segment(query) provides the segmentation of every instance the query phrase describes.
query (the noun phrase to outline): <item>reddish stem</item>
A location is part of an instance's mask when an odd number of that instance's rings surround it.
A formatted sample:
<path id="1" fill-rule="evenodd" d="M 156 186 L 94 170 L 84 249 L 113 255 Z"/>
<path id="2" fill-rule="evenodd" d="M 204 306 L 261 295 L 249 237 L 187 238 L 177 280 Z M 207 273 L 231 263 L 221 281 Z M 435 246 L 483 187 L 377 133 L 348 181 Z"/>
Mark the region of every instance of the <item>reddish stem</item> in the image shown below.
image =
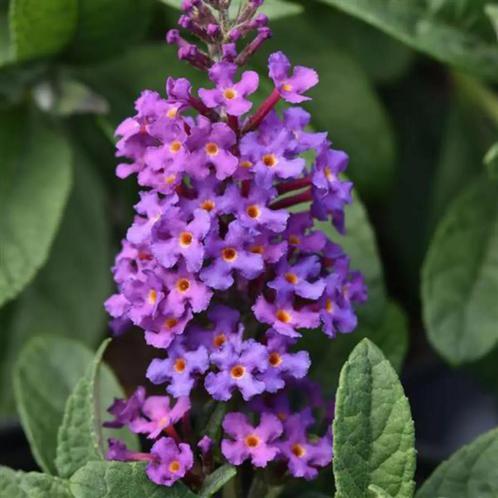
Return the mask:
<path id="1" fill-rule="evenodd" d="M 251 131 L 257 128 L 261 122 L 276 105 L 280 99 L 280 95 L 277 89 L 274 89 L 270 95 L 262 104 L 255 113 L 249 120 L 247 124 L 242 128 L 242 133 L 246 133 Z"/>
<path id="2" fill-rule="evenodd" d="M 273 209 L 280 209 L 285 208 L 296 205 L 301 203 L 308 202 L 312 200 L 312 195 L 311 188 L 302 193 L 292 196 L 278 200 L 270 206 Z"/>
<path id="3" fill-rule="evenodd" d="M 228 123 L 229 125 L 237 136 L 239 136 L 240 131 L 239 126 L 239 121 L 237 117 L 236 116 L 228 115 Z"/>
<path id="4" fill-rule="evenodd" d="M 152 454 L 146 453 L 136 453 L 134 452 L 129 454 L 129 457 L 134 461 L 144 461 L 149 462 L 154 460 L 154 456 Z"/>
<path id="5" fill-rule="evenodd" d="M 191 96 L 189 100 L 189 104 L 196 110 L 201 114 L 207 117 L 213 122 L 219 121 L 219 116 L 216 112 L 209 108 L 199 99 L 195 97 Z"/>
<path id="6" fill-rule="evenodd" d="M 171 425 L 166 428 L 165 429 L 166 434 L 174 439 L 177 443 L 181 442 L 181 439 L 173 425 Z"/>
<path id="7" fill-rule="evenodd" d="M 281 194 L 300 189 L 310 185 L 311 181 L 311 177 L 307 176 L 307 177 L 291 181 L 285 183 L 281 183 L 276 186 L 278 193 Z"/>

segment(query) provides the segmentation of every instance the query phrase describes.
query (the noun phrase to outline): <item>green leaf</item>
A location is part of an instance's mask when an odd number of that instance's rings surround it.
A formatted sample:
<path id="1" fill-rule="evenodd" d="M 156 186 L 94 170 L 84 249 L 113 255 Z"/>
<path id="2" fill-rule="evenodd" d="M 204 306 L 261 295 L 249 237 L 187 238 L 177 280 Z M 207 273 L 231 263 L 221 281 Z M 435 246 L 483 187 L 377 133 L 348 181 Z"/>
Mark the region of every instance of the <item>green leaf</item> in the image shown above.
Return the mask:
<path id="1" fill-rule="evenodd" d="M 55 461 L 57 442 L 57 432 L 62 422 L 64 409 L 67 399 L 82 376 L 93 357 L 93 352 L 73 340 L 55 337 L 35 337 L 23 350 L 16 364 L 14 375 L 14 383 L 17 407 L 25 433 L 30 443 L 33 454 L 37 462 L 44 471 L 51 474 L 56 474 Z"/>
<path id="2" fill-rule="evenodd" d="M 30 473 L 16 472 L 6 467 L 0 467 L 0 498 L 73 498 L 67 482 L 49 475 L 32 472 Z"/>
<path id="3" fill-rule="evenodd" d="M 498 494 L 498 428 L 479 437 L 475 441 L 459 450 L 446 461 L 442 463 L 422 486 L 416 495 L 416 498 L 432 498 L 436 497 L 459 498 L 495 498 Z"/>
<path id="4" fill-rule="evenodd" d="M 58 432 L 55 465 L 60 476 L 68 478 L 87 463 L 94 460 L 99 461 L 104 459 L 106 441 L 109 436 L 115 437 L 124 441 L 130 449 L 138 448 L 138 440 L 126 428 L 119 431 L 103 429 L 103 423 L 107 409 L 116 397 L 123 397 L 122 391 L 112 371 L 105 365 L 101 365 L 102 357 L 109 342 L 107 339 L 101 346 L 88 366 L 85 373 L 78 382 L 66 402 L 62 423 Z"/>
<path id="5" fill-rule="evenodd" d="M 341 371 L 339 387 L 336 400 L 336 412 L 333 429 L 334 435 L 334 473 L 337 492 L 335 498 L 369 498 L 369 485 L 379 486 L 394 498 L 410 498 L 413 494 L 415 484 L 413 480 L 415 466 L 414 429 L 408 402 L 396 373 L 377 347 L 365 338 L 354 350 Z"/>
<path id="6" fill-rule="evenodd" d="M 319 84 L 308 93 L 312 99 L 306 106 L 312 113 L 314 129 L 328 131 L 335 148 L 344 149 L 350 156 L 351 161 L 347 173 L 356 183 L 356 187 L 364 199 L 382 197 L 389 189 L 393 181 L 395 157 L 396 153 L 392 127 L 387 114 L 371 83 L 361 66 L 345 51 L 338 49 L 334 41 L 326 42 L 312 17 L 302 15 L 292 22 L 278 21 L 273 24 L 274 37 L 266 47 L 268 52 L 280 50 L 281 40 L 286 40 L 285 50 L 293 64 L 313 67 L 318 71 L 320 79 Z M 261 68 L 266 68 L 266 57 L 259 59 Z"/>
<path id="7" fill-rule="evenodd" d="M 206 478 L 200 491 L 199 492 L 199 496 L 202 498 L 208 498 L 214 495 L 218 491 L 237 474 L 237 470 L 233 465 L 225 464 L 217 469 L 211 474 Z"/>
<path id="8" fill-rule="evenodd" d="M 24 60 L 49 56 L 59 53 L 68 45 L 75 31 L 78 11 L 78 0 L 11 0 L 9 14 L 9 19 L 14 58 L 18 60 Z"/>
<path id="9" fill-rule="evenodd" d="M 424 321 L 426 325 L 429 339 L 438 352 L 450 362 L 456 364 L 476 360 L 492 350 L 498 340 L 498 308 L 495 303 L 498 293 L 498 219 L 497 186 L 484 179 L 472 184 L 451 204 L 445 216 L 440 222 L 430 246 L 422 271 L 422 293 Z"/>
<path id="10" fill-rule="evenodd" d="M 442 62 L 451 64 L 457 67 L 471 71 L 480 76 L 498 82 L 498 53 L 495 42 L 490 41 L 485 37 L 474 31 L 468 31 L 462 26 L 451 23 L 445 19 L 435 15 L 430 9 L 424 8 L 423 2 L 407 1 L 400 2 L 389 0 L 357 0 L 353 2 L 349 0 L 320 0 L 364 21 L 387 33 L 414 48 L 430 55 Z"/>
<path id="11" fill-rule="evenodd" d="M 375 485 L 371 485 L 368 487 L 369 495 L 372 498 L 390 498 L 392 497 L 381 488 Z"/>
<path id="12" fill-rule="evenodd" d="M 126 498 L 196 498 L 194 494 L 187 489 L 183 484 L 179 483 L 170 488 L 157 486 L 148 479 L 145 473 L 145 464 L 137 463 L 107 462 L 90 462 L 75 473 L 70 481 L 70 488 L 75 498 L 109 498 L 113 497 Z"/>
<path id="13" fill-rule="evenodd" d="M 113 56 L 122 51 L 130 45 L 138 40 L 144 35 L 149 23 L 152 0 L 78 0 L 78 19 L 75 33 L 67 55 L 71 60 L 86 61 L 105 58 Z"/>
<path id="14" fill-rule="evenodd" d="M 272 19 L 299 14 L 303 9 L 300 5 L 291 3 L 281 0 L 266 0 L 260 10 L 262 12 Z M 159 0 L 163 3 L 173 8 L 180 9 L 181 0 Z M 232 11 L 235 16 L 237 10 L 241 3 L 241 0 L 232 1 Z"/>
<path id="15" fill-rule="evenodd" d="M 450 110 L 442 145 L 439 160 L 433 182 L 432 207 L 432 223 L 436 223 L 446 211 L 449 204 L 474 178 L 480 174 L 482 167 L 480 159 L 482 156 L 476 146 L 471 139 L 470 126 L 466 119 L 463 109 L 455 105 Z"/>
<path id="16" fill-rule="evenodd" d="M 55 130 L 38 115 L 29 116 L 19 108 L 6 112 L 0 112 L 0 213 L 0 231 L 2 235 L 0 245 L 0 306 L 17 295 L 30 281 L 46 260 L 65 205 L 71 182 L 71 152 L 63 134 Z"/>
<path id="17" fill-rule="evenodd" d="M 498 180 L 498 141 L 490 148 L 486 154 L 484 159 L 484 163 L 488 171 L 489 176 L 493 180 Z"/>
<path id="18" fill-rule="evenodd" d="M 489 3 L 491 4 L 486 5 L 485 10 L 486 15 L 487 15 L 491 22 L 498 38 L 498 4 L 493 4 Z"/>
<path id="19" fill-rule="evenodd" d="M 24 344 L 35 335 L 48 334 L 75 338 L 92 347 L 98 343 L 103 331 L 105 318 L 102 303 L 110 291 L 110 277 L 109 270 L 110 256 L 109 227 L 103 214 L 105 210 L 104 196 L 101 184 L 84 156 L 78 152 L 75 156 L 75 184 L 60 229 L 53 246 L 51 257 L 33 283 L 22 295 L 10 312 L 0 313 L 0 325 L 4 343 L 0 350 L 1 374 L 0 405 L 4 411 L 11 411 L 13 404 L 12 393 L 10 386 L 13 363 Z"/>

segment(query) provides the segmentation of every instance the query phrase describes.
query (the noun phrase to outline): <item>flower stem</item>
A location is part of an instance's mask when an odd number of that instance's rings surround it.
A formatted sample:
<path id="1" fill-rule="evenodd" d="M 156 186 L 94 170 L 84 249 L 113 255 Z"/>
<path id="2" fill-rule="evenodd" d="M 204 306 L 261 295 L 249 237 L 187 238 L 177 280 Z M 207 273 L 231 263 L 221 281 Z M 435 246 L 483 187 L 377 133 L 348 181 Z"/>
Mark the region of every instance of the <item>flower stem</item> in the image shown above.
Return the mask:
<path id="1" fill-rule="evenodd" d="M 311 189 L 309 189 L 304 192 L 288 197 L 278 200 L 269 206 L 273 209 L 281 209 L 293 206 L 302 203 L 308 202 L 312 200 L 312 196 Z"/>
<path id="2" fill-rule="evenodd" d="M 243 128 L 242 133 L 246 133 L 252 131 L 258 127 L 261 122 L 276 105 L 280 99 L 280 95 L 277 89 L 274 89 L 270 95 L 261 105 L 255 113 L 249 120 L 247 124 Z"/>

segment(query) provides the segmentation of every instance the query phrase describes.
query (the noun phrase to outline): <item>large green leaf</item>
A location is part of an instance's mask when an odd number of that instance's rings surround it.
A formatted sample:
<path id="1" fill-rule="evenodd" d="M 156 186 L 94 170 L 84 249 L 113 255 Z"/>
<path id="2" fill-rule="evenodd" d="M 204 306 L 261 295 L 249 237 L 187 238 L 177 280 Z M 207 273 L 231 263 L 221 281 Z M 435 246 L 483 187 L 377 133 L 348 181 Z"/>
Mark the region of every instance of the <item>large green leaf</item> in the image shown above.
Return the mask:
<path id="1" fill-rule="evenodd" d="M 498 428 L 479 437 L 475 441 L 459 450 L 447 461 L 440 465 L 422 486 L 416 495 L 416 498 L 432 498 L 436 497 L 453 498 L 495 498 L 498 494 Z"/>
<path id="2" fill-rule="evenodd" d="M 288 2 L 284 0 L 266 0 L 261 9 L 260 10 L 270 18 L 273 19 L 298 14 L 304 9 L 298 4 Z M 179 9 L 181 4 L 181 0 L 159 0 L 163 3 L 171 7 Z M 241 0 L 236 0 L 232 2 L 232 9 L 234 16 L 241 3 Z"/>
<path id="3" fill-rule="evenodd" d="M 145 464 L 135 463 L 109 462 L 90 462 L 75 473 L 70 481 L 70 488 L 75 498 L 183 498 L 192 498 L 196 496 L 180 483 L 168 488 L 157 486 L 148 479 L 145 473 Z"/>
<path id="4" fill-rule="evenodd" d="M 408 402 L 395 372 L 378 348 L 365 338 L 355 349 L 342 369 L 336 400 L 336 412 L 333 429 L 334 437 L 334 473 L 337 492 L 335 498 L 366 498 L 370 496 L 369 488 L 372 484 L 379 487 L 394 498 L 412 498 L 415 484 L 413 480 L 415 468 L 414 429 Z"/>
<path id="5" fill-rule="evenodd" d="M 62 422 L 64 409 L 67 399 L 82 376 L 93 357 L 93 353 L 89 350 L 75 341 L 55 336 L 34 338 L 23 350 L 17 362 L 14 377 L 14 381 L 17 409 L 20 416 L 25 433 L 30 443 L 33 454 L 41 468 L 46 472 L 56 474 L 55 462 L 58 429 Z"/>
<path id="6" fill-rule="evenodd" d="M 75 338 L 90 346 L 94 346 L 103 332 L 104 314 L 102 303 L 110 291 L 109 256 L 109 229 L 104 214 L 106 212 L 102 187 L 91 166 L 81 154 L 76 153 L 75 183 L 61 227 L 54 244 L 51 257 L 33 283 L 13 306 L 10 315 L 6 312 L 0 315 L 0 323 L 4 344 L 0 354 L 1 372 L 0 406 L 5 410 L 12 409 L 11 375 L 13 363 L 23 345 L 34 335 L 50 334 Z M 27 202 L 34 211 L 32 200 Z"/>
<path id="7" fill-rule="evenodd" d="M 71 153 L 68 145 L 60 130 L 56 131 L 38 115 L 29 116 L 27 112 L 17 108 L 11 111 L 0 112 L 0 242 L 0 306 L 17 295 L 29 282 L 46 260 L 65 205 L 71 182 Z"/>
<path id="8" fill-rule="evenodd" d="M 318 0 L 340 9 L 349 14 L 357 17 L 411 46 L 428 54 L 443 62 L 471 71 L 483 77 L 498 81 L 498 53 L 495 42 L 475 31 L 466 30 L 464 26 L 436 13 L 421 2 L 414 1 L 380 0 Z"/>
<path id="9" fill-rule="evenodd" d="M 0 498 L 73 498 L 67 482 L 49 475 L 32 472 L 30 473 L 16 472 L 6 467 L 0 467 Z"/>
<path id="10" fill-rule="evenodd" d="M 285 51 L 290 57 L 293 64 L 309 66 L 317 69 L 320 79 L 319 84 L 308 93 L 312 99 L 306 106 L 312 113 L 312 124 L 317 131 L 326 130 L 335 148 L 343 148 L 351 157 L 348 174 L 356 183 L 357 188 L 364 198 L 380 197 L 388 191 L 393 179 L 394 172 L 395 146 L 391 124 L 382 104 L 365 72 L 348 52 L 338 49 L 336 44 L 331 40 L 325 39 L 311 16 L 301 16 L 292 22 L 278 21 L 273 24 L 274 37 L 266 47 L 265 54 L 280 49 L 285 39 Z M 258 57 L 260 67 L 266 72 L 266 58 Z"/>
<path id="11" fill-rule="evenodd" d="M 11 0 L 9 15 L 9 19 L 14 59 L 19 60 L 24 60 L 49 56 L 59 53 L 68 45 L 75 31 L 78 12 L 78 0 Z"/>
<path id="12" fill-rule="evenodd" d="M 424 264 L 422 275 L 423 314 L 430 341 L 440 354 L 452 363 L 457 364 L 478 359 L 493 349 L 498 340 L 498 308 L 495 303 L 498 289 L 498 187 L 485 178 L 470 185 L 451 205 L 437 228 Z"/>
<path id="13" fill-rule="evenodd" d="M 439 160 L 433 183 L 432 206 L 432 224 L 436 223 L 445 212 L 451 202 L 482 170 L 481 155 L 476 144 L 472 142 L 468 123 L 464 111 L 456 105 L 451 108 L 443 141 Z"/>

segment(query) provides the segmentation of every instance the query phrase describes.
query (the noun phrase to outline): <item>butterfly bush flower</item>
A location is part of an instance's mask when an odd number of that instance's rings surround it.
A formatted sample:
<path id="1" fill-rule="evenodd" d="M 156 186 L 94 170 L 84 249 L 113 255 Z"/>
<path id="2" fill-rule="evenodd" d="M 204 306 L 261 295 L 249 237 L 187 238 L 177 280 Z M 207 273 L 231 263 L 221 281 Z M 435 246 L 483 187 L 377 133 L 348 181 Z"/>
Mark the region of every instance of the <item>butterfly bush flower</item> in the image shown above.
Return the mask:
<path id="1" fill-rule="evenodd" d="M 311 68 L 293 65 L 281 51 L 270 55 L 267 74 L 274 88 L 257 109 L 251 99 L 264 75 L 241 69 L 271 34 L 266 16 L 256 12 L 264 0 L 244 0 L 235 18 L 231 18 L 227 0 L 184 0 L 179 25 L 208 46 L 206 51 L 174 29 L 167 34 L 167 42 L 177 46 L 179 58 L 206 72 L 212 85 L 196 90 L 186 78 L 167 78 L 165 96 L 146 89 L 135 103 L 136 114 L 117 127 L 118 177 L 135 175 L 141 190 L 134 217 L 112 269 L 118 291 L 105 302 L 116 335 L 132 325 L 144 332 L 145 343 L 157 351 L 145 374 L 155 390 L 152 396 L 141 386 L 126 400 L 116 400 L 108 410 L 112 417 L 105 425 L 111 428 L 123 427 L 152 441 L 149 452 L 131 452 L 121 441 L 109 440 L 108 459 L 146 462 L 146 473 L 154 483 L 170 486 L 181 479 L 196 492 L 209 474 L 224 463 L 250 464 L 280 478 L 284 475 L 313 480 L 332 460 L 332 433 L 320 429 L 331 424 L 334 404 L 324 400 L 317 385 L 308 377 L 313 360 L 302 344 L 302 336 L 323 334 L 324 339 L 353 331 L 357 324 L 355 307 L 367 298 L 363 275 L 351 269 L 349 258 L 330 236 L 334 227 L 339 236 L 346 230 L 345 207 L 352 202 L 352 183 L 343 177 L 349 156 L 333 147 L 327 133 L 310 131 L 311 114 L 296 105 L 309 100 L 308 91 L 318 83 L 318 74 Z M 220 436 L 205 420 L 223 412 Z M 331 223 L 327 235 L 315 227 L 316 220 Z"/>

